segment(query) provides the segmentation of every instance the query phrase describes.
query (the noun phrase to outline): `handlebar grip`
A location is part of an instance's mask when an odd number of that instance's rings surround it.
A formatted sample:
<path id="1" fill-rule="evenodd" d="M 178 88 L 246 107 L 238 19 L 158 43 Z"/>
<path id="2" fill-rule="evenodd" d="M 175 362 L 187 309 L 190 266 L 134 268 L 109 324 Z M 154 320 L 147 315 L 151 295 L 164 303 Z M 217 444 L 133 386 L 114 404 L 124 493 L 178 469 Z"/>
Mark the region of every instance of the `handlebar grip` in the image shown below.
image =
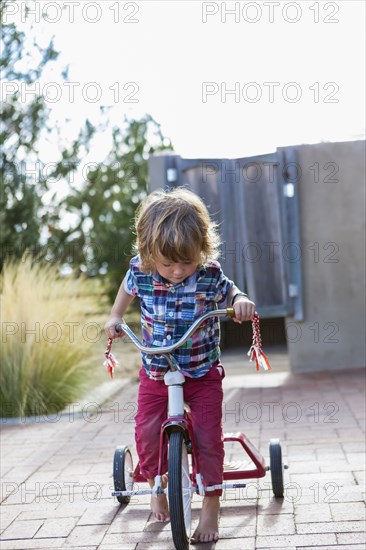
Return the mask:
<path id="1" fill-rule="evenodd" d="M 121 324 L 119 323 L 115 325 L 115 330 L 117 333 L 122 332 Z"/>
<path id="2" fill-rule="evenodd" d="M 227 317 L 230 317 L 235 318 L 235 312 L 234 308 L 228 308 L 227 307 L 226 312 Z"/>

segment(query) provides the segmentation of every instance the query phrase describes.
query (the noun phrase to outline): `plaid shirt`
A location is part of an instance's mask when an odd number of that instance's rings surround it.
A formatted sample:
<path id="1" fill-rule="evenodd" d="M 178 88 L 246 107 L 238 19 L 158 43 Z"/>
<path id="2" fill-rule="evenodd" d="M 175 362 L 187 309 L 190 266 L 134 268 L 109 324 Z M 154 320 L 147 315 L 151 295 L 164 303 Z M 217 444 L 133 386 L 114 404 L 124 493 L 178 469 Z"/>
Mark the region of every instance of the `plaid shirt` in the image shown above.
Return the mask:
<path id="1" fill-rule="evenodd" d="M 217 309 L 217 304 L 225 301 L 229 290 L 235 284 L 223 274 L 220 264 L 215 261 L 197 269 L 195 273 L 180 283 L 174 284 L 160 276 L 159 273 L 147 274 L 140 271 L 140 259 L 138 255 L 131 260 L 129 269 L 125 278 L 125 289 L 128 294 L 140 297 L 142 334 L 144 346 L 165 346 L 173 344 L 179 340 L 195 320 L 205 312 Z M 220 339 L 220 325 L 217 317 L 213 317 L 206 320 L 196 331 L 191 338 L 171 355 L 177 360 L 184 374 L 194 378 L 204 376 L 210 369 L 212 364 L 219 359 L 220 355 L 219 343 Z M 142 353 L 143 364 L 149 377 L 156 380 L 162 380 L 168 367 L 167 359 L 161 355 L 149 355 Z"/>

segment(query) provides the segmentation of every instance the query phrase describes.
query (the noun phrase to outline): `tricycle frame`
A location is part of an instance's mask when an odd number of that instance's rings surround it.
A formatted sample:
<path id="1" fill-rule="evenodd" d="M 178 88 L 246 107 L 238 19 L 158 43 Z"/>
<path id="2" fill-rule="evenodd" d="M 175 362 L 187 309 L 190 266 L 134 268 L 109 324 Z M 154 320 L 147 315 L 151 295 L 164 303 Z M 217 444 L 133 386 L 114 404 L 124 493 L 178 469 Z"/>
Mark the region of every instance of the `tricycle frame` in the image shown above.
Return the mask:
<path id="1" fill-rule="evenodd" d="M 170 367 L 164 378 L 165 383 L 168 387 L 168 417 L 161 425 L 159 441 L 159 456 L 158 469 L 153 488 L 146 490 L 116 490 L 111 493 L 122 503 L 127 503 L 131 495 L 151 494 L 157 496 L 164 493 L 168 494 L 170 507 L 172 534 L 176 550 L 187 550 L 189 546 L 190 530 L 190 501 L 194 493 L 202 495 L 218 489 L 228 489 L 245 487 L 245 483 L 224 483 L 208 487 L 203 484 L 190 411 L 184 406 L 183 393 L 184 375 L 176 361 L 169 354 L 185 342 L 205 319 L 209 317 L 235 316 L 232 308 L 227 309 L 210 311 L 197 319 L 183 337 L 176 343 L 169 346 L 152 348 L 143 345 L 125 323 L 121 323 L 115 328 L 124 332 L 140 350 L 148 354 L 164 354 Z M 283 497 L 283 470 L 281 446 L 279 440 L 270 440 L 270 467 L 266 466 L 264 457 L 242 432 L 224 434 L 224 442 L 238 442 L 252 462 L 255 468 L 241 470 L 237 469 L 223 470 L 223 482 L 262 478 L 271 468 L 272 487 L 276 497 Z M 140 473 L 139 462 L 134 470 L 128 472 L 130 486 L 133 482 L 142 483 L 148 480 Z M 168 449 L 168 486 L 163 489 L 163 458 Z M 132 457 L 128 447 L 118 447 L 120 455 Z M 179 472 L 179 468 L 184 469 L 183 462 L 187 470 L 185 474 L 185 486 L 180 488 L 183 474 Z M 124 479 L 115 480 L 115 487 L 128 487 Z M 175 442 L 173 446 L 169 445 L 172 434 L 182 434 L 173 438 Z M 258 317 L 256 313 L 256 330 L 259 330 Z M 174 491 L 169 491 L 169 484 L 174 484 Z M 114 470 L 121 472 L 125 470 L 121 467 Z M 188 462 L 188 455 L 191 455 L 191 466 Z M 260 333 L 257 337 L 260 344 Z"/>

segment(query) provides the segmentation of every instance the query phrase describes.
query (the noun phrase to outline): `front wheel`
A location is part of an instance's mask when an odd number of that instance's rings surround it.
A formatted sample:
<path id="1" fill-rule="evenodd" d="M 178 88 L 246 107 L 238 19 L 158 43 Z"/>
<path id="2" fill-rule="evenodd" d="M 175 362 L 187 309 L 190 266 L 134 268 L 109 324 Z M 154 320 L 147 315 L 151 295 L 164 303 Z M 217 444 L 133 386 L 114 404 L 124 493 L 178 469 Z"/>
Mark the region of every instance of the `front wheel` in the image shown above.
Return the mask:
<path id="1" fill-rule="evenodd" d="M 128 446 L 120 446 L 115 449 L 113 464 L 113 473 L 114 487 L 115 491 L 124 491 L 133 489 L 133 465 L 132 456 Z M 131 496 L 118 495 L 117 499 L 119 503 L 124 504 L 129 503 Z"/>
<path id="2" fill-rule="evenodd" d="M 277 439 L 272 439 L 269 446 L 270 460 L 270 467 L 272 486 L 273 493 L 276 498 L 283 498 L 284 494 L 283 473 L 284 469 L 282 459 L 282 453 L 280 441 Z"/>
<path id="3" fill-rule="evenodd" d="M 170 513 L 171 526 L 173 539 L 176 550 L 188 550 L 191 527 L 191 512 L 192 486 L 189 469 L 188 455 L 183 433 L 179 431 L 171 433 L 169 440 L 168 473 L 168 490 Z"/>

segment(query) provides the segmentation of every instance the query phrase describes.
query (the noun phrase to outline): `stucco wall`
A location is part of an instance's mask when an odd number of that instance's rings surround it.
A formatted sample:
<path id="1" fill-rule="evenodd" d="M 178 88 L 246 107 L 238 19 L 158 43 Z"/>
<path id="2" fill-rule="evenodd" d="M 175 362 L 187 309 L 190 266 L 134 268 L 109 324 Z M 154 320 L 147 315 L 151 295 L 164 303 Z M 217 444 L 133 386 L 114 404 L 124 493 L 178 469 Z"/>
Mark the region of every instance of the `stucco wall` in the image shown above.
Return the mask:
<path id="1" fill-rule="evenodd" d="M 365 366 L 365 141 L 326 143 L 294 147 L 301 172 L 299 183 L 299 199 L 301 234 L 301 257 L 303 280 L 304 322 L 295 322 L 291 319 L 286 319 L 286 325 L 291 366 L 294 371 L 360 367 Z"/>

